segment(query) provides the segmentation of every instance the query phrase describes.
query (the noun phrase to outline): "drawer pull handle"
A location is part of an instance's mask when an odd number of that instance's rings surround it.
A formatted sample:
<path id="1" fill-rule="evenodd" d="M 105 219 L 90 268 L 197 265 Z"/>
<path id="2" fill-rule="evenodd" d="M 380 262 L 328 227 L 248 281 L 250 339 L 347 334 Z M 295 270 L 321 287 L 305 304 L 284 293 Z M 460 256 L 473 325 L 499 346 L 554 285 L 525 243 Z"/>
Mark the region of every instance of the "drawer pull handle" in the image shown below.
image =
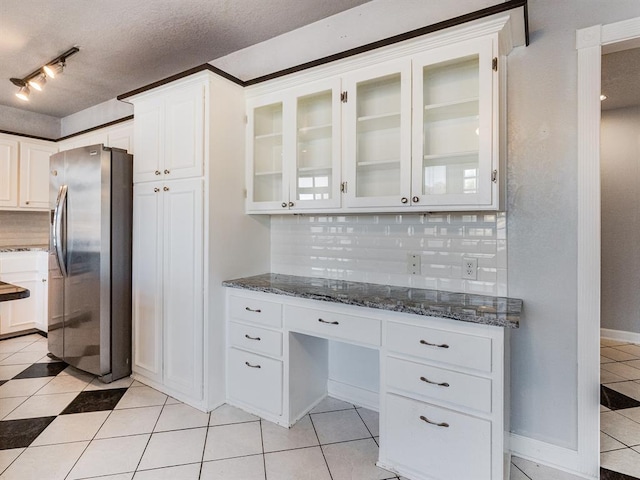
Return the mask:
<path id="1" fill-rule="evenodd" d="M 259 337 L 252 337 L 247 334 L 245 334 L 245 338 L 252 340 L 260 341 L 262 339 Z"/>
<path id="2" fill-rule="evenodd" d="M 325 324 L 335 325 L 339 325 L 339 322 L 337 321 L 328 321 L 324 320 L 321 318 L 319 318 L 318 321 Z"/>
<path id="3" fill-rule="evenodd" d="M 262 367 L 259 365 L 253 365 L 251 364 L 247 361 L 245 361 L 245 365 L 251 368 L 258 368 L 258 369 Z"/>
<path id="4" fill-rule="evenodd" d="M 251 312 L 257 313 L 261 313 L 261 310 L 259 309 L 253 309 L 249 307 L 245 307 L 245 310 Z"/>
<path id="5" fill-rule="evenodd" d="M 431 381 L 426 378 L 422 376 L 421 375 L 420 380 L 429 384 L 431 384 L 444 387 L 448 387 L 450 386 L 449 383 L 445 382 L 439 383 Z"/>
<path id="6" fill-rule="evenodd" d="M 424 340 L 420 340 L 420 344 L 424 345 L 437 347 L 440 348 L 445 348 L 445 349 L 449 348 L 449 345 L 447 344 L 436 344 L 430 343 Z"/>
<path id="7" fill-rule="evenodd" d="M 439 423 L 434 422 L 425 417 L 426 416 L 421 415 L 419 418 L 423 421 L 429 424 L 434 425 L 439 427 L 443 427 L 448 428 L 449 426 L 449 424 L 445 422 Z"/>

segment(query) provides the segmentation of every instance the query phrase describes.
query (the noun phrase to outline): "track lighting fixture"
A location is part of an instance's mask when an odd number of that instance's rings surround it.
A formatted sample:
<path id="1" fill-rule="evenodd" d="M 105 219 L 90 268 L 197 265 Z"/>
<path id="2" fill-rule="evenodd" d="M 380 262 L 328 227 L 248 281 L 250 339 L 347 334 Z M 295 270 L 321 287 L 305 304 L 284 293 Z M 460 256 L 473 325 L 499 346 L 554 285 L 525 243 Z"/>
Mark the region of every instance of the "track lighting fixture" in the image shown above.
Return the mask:
<path id="1" fill-rule="evenodd" d="M 75 46 L 65 52 L 23 78 L 11 78 L 10 81 L 20 89 L 15 95 L 21 100 L 28 101 L 30 92 L 30 87 L 38 91 L 42 91 L 48 78 L 54 79 L 57 75 L 62 73 L 66 65 L 66 59 L 79 51 L 79 47 Z"/>

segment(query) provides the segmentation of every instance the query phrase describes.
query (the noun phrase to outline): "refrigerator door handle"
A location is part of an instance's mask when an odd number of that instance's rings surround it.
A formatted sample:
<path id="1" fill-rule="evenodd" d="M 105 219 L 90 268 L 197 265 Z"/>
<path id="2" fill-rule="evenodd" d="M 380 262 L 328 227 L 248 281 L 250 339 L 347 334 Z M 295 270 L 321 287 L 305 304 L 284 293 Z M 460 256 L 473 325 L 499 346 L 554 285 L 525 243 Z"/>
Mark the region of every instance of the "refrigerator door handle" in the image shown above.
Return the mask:
<path id="1" fill-rule="evenodd" d="M 56 255 L 56 259 L 62 275 L 63 277 L 67 277 L 67 271 L 65 261 L 65 250 L 63 243 L 66 239 L 63 239 L 62 234 L 62 218 L 66 205 L 67 189 L 67 185 L 62 185 L 60 187 L 54 211 L 53 244 Z"/>

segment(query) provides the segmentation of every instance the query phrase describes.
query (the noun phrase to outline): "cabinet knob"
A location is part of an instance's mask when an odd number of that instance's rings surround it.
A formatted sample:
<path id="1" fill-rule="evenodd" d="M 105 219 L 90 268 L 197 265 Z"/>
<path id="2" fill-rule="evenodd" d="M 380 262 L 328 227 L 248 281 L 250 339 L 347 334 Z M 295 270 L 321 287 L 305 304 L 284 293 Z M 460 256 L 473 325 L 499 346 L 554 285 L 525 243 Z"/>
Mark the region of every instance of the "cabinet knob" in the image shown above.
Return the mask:
<path id="1" fill-rule="evenodd" d="M 159 175 L 162 173 L 158 170 L 156 170 L 155 173 L 155 175 Z"/>
<path id="2" fill-rule="evenodd" d="M 287 207 L 287 203 L 286 202 L 282 202 L 282 205 L 281 203 L 282 208 L 286 208 Z"/>
<path id="3" fill-rule="evenodd" d="M 44 278 L 42 280 L 43 284 L 45 282 L 47 282 L 47 280 L 48 279 Z"/>
<path id="4" fill-rule="evenodd" d="M 420 199 L 418 196 L 413 196 L 412 198 L 412 202 L 414 203 L 418 203 Z"/>
<path id="5" fill-rule="evenodd" d="M 169 191 L 169 187 L 166 186 L 164 187 L 163 188 L 164 191 Z"/>
<path id="6" fill-rule="evenodd" d="M 164 174 L 170 174 L 170 170 L 166 169 L 164 170 Z"/>
<path id="7" fill-rule="evenodd" d="M 30 204 L 30 201 L 26 201 L 25 204 L 28 205 Z"/>
<path id="8" fill-rule="evenodd" d="M 401 203 L 403 204 L 407 204 L 408 202 L 408 198 L 406 197 L 402 197 L 401 199 Z"/>
<path id="9" fill-rule="evenodd" d="M 289 207 L 293 207 L 294 206 L 294 202 L 289 202 L 288 205 Z"/>
<path id="10" fill-rule="evenodd" d="M 155 187 L 153 191 L 157 193 L 158 191 L 159 193 L 160 189 L 156 187 Z"/>

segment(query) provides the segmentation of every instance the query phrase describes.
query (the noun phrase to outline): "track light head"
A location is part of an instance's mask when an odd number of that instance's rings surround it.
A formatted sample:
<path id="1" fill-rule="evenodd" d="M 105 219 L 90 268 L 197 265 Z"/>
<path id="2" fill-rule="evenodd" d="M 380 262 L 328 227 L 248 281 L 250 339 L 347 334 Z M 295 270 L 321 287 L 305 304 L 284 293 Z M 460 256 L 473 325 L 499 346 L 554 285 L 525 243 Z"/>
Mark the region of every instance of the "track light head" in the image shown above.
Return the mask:
<path id="1" fill-rule="evenodd" d="M 14 95 L 20 99 L 24 101 L 28 101 L 29 99 L 30 90 L 28 86 L 26 85 L 25 85 L 19 88 L 21 89 Z"/>
<path id="2" fill-rule="evenodd" d="M 62 73 L 66 64 L 64 59 L 60 60 L 60 61 L 46 65 L 43 68 L 44 73 L 50 78 L 55 78 L 55 76 Z"/>
<path id="3" fill-rule="evenodd" d="M 33 88 L 38 91 L 42 91 L 44 86 L 46 82 L 46 76 L 44 73 L 40 73 L 40 74 L 33 78 L 28 81 L 29 86 Z"/>

